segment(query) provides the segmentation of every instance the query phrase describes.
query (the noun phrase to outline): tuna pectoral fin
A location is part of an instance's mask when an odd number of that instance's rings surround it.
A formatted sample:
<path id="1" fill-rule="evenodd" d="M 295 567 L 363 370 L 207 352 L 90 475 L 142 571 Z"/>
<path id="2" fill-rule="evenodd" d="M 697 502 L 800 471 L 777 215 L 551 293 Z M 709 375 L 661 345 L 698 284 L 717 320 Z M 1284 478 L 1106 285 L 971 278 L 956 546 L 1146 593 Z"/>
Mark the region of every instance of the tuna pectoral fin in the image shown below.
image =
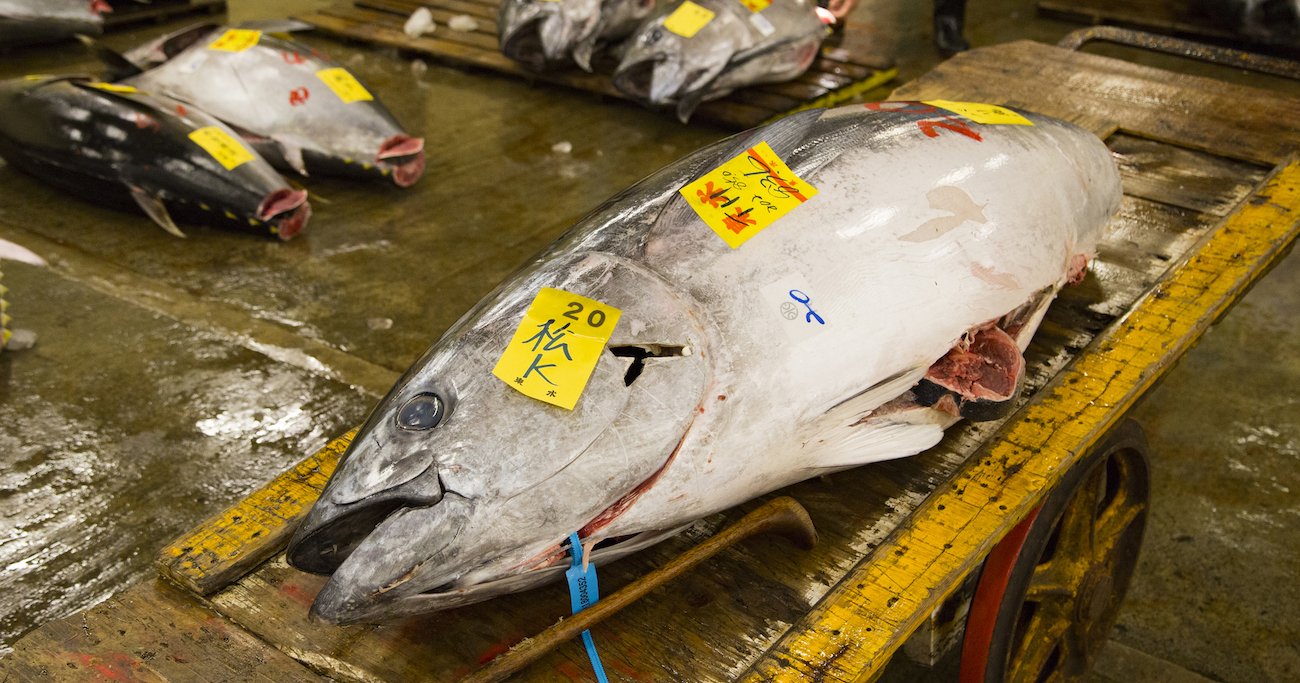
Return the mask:
<path id="1" fill-rule="evenodd" d="M 280 147 L 281 155 L 285 163 L 296 172 L 305 177 L 309 176 L 303 157 L 303 147 L 291 139 L 284 139 L 276 137 L 275 142 Z"/>
<path id="2" fill-rule="evenodd" d="M 141 188 L 132 186 L 130 190 L 132 197 L 144 212 L 156 223 L 166 231 L 178 237 L 185 238 L 186 236 L 175 224 L 161 200 Z"/>
<path id="3" fill-rule="evenodd" d="M 45 260 L 33 252 L 22 246 L 0 238 L 0 260 L 12 260 L 27 263 L 32 265 L 43 266 L 47 265 Z"/>
<path id="4" fill-rule="evenodd" d="M 121 54 L 93 38 L 78 33 L 77 39 L 89 50 L 92 55 L 106 66 L 108 70 L 105 76 L 105 80 L 114 81 L 137 75 L 143 73 L 141 69 Z"/>
<path id="5" fill-rule="evenodd" d="M 820 435 L 803 446 L 805 453 L 799 456 L 806 469 L 838 469 L 914 455 L 934 446 L 942 439 L 944 432 L 940 425 L 932 423 L 889 422 L 886 417 L 857 425 L 841 427 L 831 432 Z"/>

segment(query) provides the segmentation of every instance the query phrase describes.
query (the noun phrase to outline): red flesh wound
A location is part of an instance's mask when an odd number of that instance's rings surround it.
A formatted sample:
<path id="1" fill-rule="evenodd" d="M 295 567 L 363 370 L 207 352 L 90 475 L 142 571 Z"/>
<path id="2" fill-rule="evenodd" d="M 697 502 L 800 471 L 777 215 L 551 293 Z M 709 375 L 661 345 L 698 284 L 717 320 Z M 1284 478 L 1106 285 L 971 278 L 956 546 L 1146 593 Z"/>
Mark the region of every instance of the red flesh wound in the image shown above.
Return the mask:
<path id="1" fill-rule="evenodd" d="M 278 235 L 281 240 L 288 240 L 301 231 L 309 220 L 311 213 L 310 206 L 307 202 L 308 193 L 303 190 L 280 189 L 274 192 L 261 203 L 258 212 L 259 220 L 276 224 L 278 228 Z"/>
<path id="2" fill-rule="evenodd" d="M 377 163 L 393 168 L 393 181 L 400 187 L 410 187 L 422 176 L 425 168 L 424 145 L 423 139 L 404 135 L 397 135 L 385 140 L 376 156 Z"/>
<path id="3" fill-rule="evenodd" d="M 969 345 L 959 345 L 930 367 L 925 378 L 970 400 L 984 400 L 1001 401 L 1009 399 L 1015 393 L 1019 376 L 1023 373 L 1023 357 L 1014 339 L 998 327 L 989 327 L 975 332 Z"/>

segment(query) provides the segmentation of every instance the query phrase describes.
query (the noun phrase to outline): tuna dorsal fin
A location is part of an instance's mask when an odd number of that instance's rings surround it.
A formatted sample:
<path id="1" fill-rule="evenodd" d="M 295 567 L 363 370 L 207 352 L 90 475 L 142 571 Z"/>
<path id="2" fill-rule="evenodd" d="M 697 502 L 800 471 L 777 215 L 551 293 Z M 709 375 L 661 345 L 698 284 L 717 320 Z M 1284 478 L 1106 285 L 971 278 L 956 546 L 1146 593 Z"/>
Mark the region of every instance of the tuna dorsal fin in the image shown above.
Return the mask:
<path id="1" fill-rule="evenodd" d="M 312 24 L 292 19 L 268 19 L 264 20 L 250 20 L 239 23 L 234 27 L 243 29 L 258 30 L 270 34 L 285 34 L 310 31 L 315 28 Z"/>
<path id="2" fill-rule="evenodd" d="M 131 186 L 130 191 L 133 198 L 143 211 L 157 224 L 172 235 L 182 238 L 187 237 L 174 223 L 163 203 L 159 198 L 136 186 Z"/>
<path id="3" fill-rule="evenodd" d="M 120 53 L 108 47 L 99 41 L 86 35 L 78 34 L 77 38 L 90 53 L 105 65 L 108 70 L 105 76 L 106 80 L 115 81 L 141 74 L 142 70 Z"/>

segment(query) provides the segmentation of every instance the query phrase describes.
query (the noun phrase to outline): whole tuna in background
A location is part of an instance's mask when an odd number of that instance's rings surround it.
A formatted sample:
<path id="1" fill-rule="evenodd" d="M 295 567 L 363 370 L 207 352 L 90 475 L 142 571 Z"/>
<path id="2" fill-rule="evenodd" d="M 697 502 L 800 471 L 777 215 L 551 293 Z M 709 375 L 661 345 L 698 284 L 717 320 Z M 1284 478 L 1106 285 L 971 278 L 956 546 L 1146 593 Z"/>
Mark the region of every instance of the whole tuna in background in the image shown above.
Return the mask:
<path id="1" fill-rule="evenodd" d="M 0 83 L 0 157 L 16 168 L 89 201 L 133 201 L 164 229 L 182 237 L 170 214 L 173 210 L 192 221 L 290 239 L 305 226 L 311 214 L 306 191 L 292 188 L 265 160 L 239 142 L 238 135 L 214 118 L 176 100 L 74 76 L 31 76 Z"/>
<path id="2" fill-rule="evenodd" d="M 592 72 L 592 56 L 601 47 L 625 38 L 656 9 L 654 0 L 504 0 L 499 7 L 498 33 L 503 54 L 536 70 L 575 63 L 585 71 Z"/>
<path id="3" fill-rule="evenodd" d="M 737 0 L 693 0 L 694 4 L 712 13 L 712 18 L 689 38 L 670 30 L 672 11 L 645 23 L 628 40 L 622 60 L 614 74 L 614 86 L 631 98 L 653 106 L 675 105 L 678 117 L 685 123 L 701 102 L 722 97 L 739 88 L 756 84 L 785 81 L 798 77 L 812 64 L 828 31 L 817 11 L 816 3 L 809 0 L 774 0 L 760 12 L 754 12 Z"/>
<path id="4" fill-rule="evenodd" d="M 1083 129 L 1045 117 L 1026 114 L 1033 125 L 981 125 L 927 105 L 896 103 L 805 112 L 714 144 L 650 176 L 607 202 L 450 328 L 374 409 L 290 545 L 289 561 L 302 570 L 332 575 L 312 606 L 315 614 L 333 622 L 369 621 L 454 607 L 559 579 L 566 566 L 565 538 L 576 530 L 598 564 L 655 543 L 695 520 L 793 482 L 870 462 L 914 454 L 934 445 L 958 415 L 984 417 L 1010 409 L 1024 368 L 1021 354 L 1057 290 L 1083 270 L 1120 198 L 1119 174 L 1105 145 Z M 527 397 L 492 375 L 533 297 L 545 286 L 560 289 L 622 309 L 617 326 L 572 412 Z M 734 250 L 705 225 L 679 190 L 764 141 L 817 194 Z"/>
<path id="5" fill-rule="evenodd" d="M 0 48 L 61 40 L 70 38 L 77 34 L 96 35 L 102 33 L 103 22 L 101 14 L 113 11 L 104 0 L 0 0 Z"/>
<path id="6" fill-rule="evenodd" d="M 171 34 L 126 53 L 125 60 L 114 60 L 120 82 L 191 103 L 237 129 L 267 159 L 281 169 L 291 169 L 303 175 L 315 174 L 363 177 L 389 177 L 400 187 L 413 185 L 424 172 L 424 139 L 407 135 L 381 102 L 349 73 L 308 46 L 258 30 L 204 24 Z M 343 79 L 341 89 L 329 86 L 325 75 Z"/>

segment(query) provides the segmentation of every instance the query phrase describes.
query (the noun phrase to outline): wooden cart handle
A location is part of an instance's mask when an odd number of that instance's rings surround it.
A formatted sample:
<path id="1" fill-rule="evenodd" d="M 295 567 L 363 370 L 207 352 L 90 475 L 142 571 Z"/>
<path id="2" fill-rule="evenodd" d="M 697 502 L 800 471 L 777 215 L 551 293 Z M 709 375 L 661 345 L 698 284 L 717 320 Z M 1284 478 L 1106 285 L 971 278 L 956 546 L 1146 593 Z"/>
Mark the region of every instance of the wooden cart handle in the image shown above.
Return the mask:
<path id="1" fill-rule="evenodd" d="M 810 550 L 817 542 L 816 530 L 805 508 L 792 498 L 781 496 L 767 502 L 724 530 L 688 550 L 665 565 L 653 571 L 575 615 L 562 619 L 536 636 L 525 640 L 464 679 L 462 683 L 491 683 L 502 680 L 535 661 L 663 585 L 741 540 L 760 534 L 775 534 L 785 537 L 801 549 Z"/>

